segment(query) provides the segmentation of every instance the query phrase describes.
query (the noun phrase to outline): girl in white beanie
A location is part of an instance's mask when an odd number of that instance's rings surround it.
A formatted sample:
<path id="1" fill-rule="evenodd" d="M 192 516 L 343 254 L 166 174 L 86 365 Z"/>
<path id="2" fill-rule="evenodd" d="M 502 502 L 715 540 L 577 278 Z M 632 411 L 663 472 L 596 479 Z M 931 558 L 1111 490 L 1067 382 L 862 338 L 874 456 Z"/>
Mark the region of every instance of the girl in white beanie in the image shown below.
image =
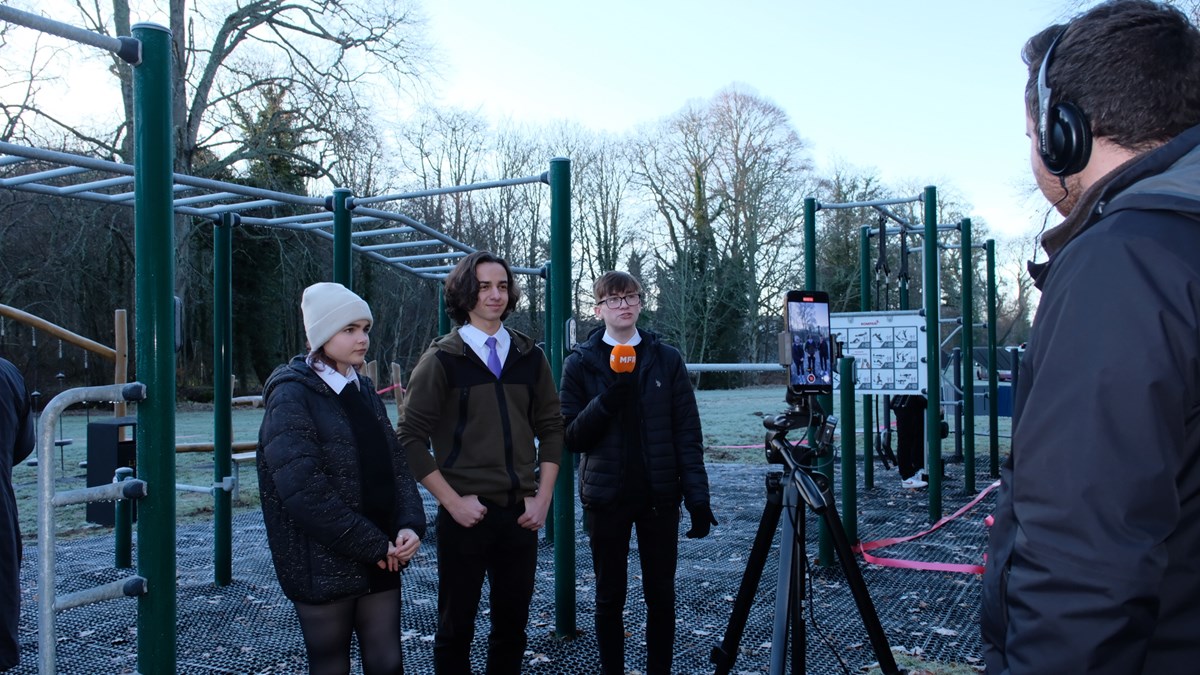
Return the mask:
<path id="1" fill-rule="evenodd" d="M 295 605 L 312 674 L 350 673 L 351 635 L 357 633 L 364 675 L 393 675 L 404 672 L 400 644 L 400 571 L 415 554 L 426 529 L 423 505 L 385 408 L 371 381 L 356 371 L 365 362 L 372 316 L 366 301 L 338 283 L 317 283 L 305 289 L 301 304 L 309 352 L 276 369 L 264 385 L 265 412 L 260 432 L 257 465 L 265 526 L 276 572 L 283 592 Z"/>

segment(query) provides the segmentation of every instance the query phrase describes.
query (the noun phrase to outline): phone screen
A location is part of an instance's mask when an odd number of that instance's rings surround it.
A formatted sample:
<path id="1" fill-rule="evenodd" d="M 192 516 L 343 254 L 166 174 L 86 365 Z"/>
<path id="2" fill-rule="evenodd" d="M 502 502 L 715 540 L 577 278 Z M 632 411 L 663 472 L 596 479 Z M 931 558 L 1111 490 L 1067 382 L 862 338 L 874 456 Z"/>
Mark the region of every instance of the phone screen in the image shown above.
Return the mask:
<path id="1" fill-rule="evenodd" d="M 830 316 L 828 295 L 824 292 L 814 291 L 793 290 L 787 292 L 785 298 L 785 327 L 791 343 L 791 355 L 789 368 L 789 389 L 796 394 L 832 394 L 832 373 L 834 353 L 831 337 Z"/>

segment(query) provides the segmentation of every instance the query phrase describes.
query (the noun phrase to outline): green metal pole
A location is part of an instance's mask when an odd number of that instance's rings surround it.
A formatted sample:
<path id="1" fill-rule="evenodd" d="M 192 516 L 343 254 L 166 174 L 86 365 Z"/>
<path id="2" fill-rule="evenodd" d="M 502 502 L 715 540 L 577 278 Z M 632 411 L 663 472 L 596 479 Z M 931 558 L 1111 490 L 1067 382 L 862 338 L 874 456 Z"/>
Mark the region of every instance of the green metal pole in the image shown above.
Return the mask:
<path id="1" fill-rule="evenodd" d="M 805 285 L 808 290 L 818 290 L 818 284 L 816 262 L 816 219 L 817 203 L 815 198 L 805 198 L 803 209 L 804 217 Z M 831 535 L 825 522 L 821 519 L 818 526 L 818 564 L 825 568 L 834 564 Z M 834 477 L 832 457 L 820 457 L 817 461 L 816 471 L 826 475 L 832 483 Z M 818 396 L 817 401 L 823 410 L 832 415 L 832 396 Z M 810 427 L 810 439 L 812 430 Z"/>
<path id="2" fill-rule="evenodd" d="M 873 438 L 873 406 L 874 398 L 865 394 L 862 398 L 863 414 L 863 436 L 864 440 L 863 461 L 863 470 L 864 488 L 869 489 L 874 487 Z M 870 226 L 863 226 L 860 231 L 860 311 L 870 311 L 871 299 Z M 843 430 L 847 428 L 843 423 Z"/>
<path id="3" fill-rule="evenodd" d="M 132 513 L 133 507 L 130 500 L 120 499 L 115 502 L 114 509 L 115 567 L 121 569 L 132 568 Z M 115 472 L 115 480 L 119 482 L 127 480 L 133 477 L 133 469 L 129 467 L 118 467 Z"/>
<path id="4" fill-rule="evenodd" d="M 214 484 L 221 484 L 225 478 L 232 475 L 232 290 L 232 229 L 240 223 L 240 215 L 225 212 L 215 224 L 213 250 L 213 287 L 214 449 Z M 219 586 L 230 585 L 232 578 L 232 508 L 230 491 L 214 489 L 214 582 Z"/>
<path id="5" fill-rule="evenodd" d="M 990 477 L 999 479 L 999 439 L 998 416 L 998 383 L 996 350 L 997 344 L 996 330 L 997 312 L 997 295 L 995 241 L 989 238 L 985 243 L 987 278 L 987 333 L 988 367 L 989 435 Z"/>
<path id="6" fill-rule="evenodd" d="M 445 292 L 444 282 L 437 287 L 438 311 L 438 325 L 439 335 L 447 335 L 451 330 L 451 321 L 449 316 L 446 311 Z M 547 339 L 550 337 L 547 334 Z"/>
<path id="7" fill-rule="evenodd" d="M 842 515 L 843 528 L 849 541 L 853 543 L 858 541 L 857 528 L 857 497 L 856 484 L 857 474 L 856 469 L 857 447 L 855 429 L 856 422 L 855 418 L 854 401 L 855 394 L 853 376 L 854 358 L 848 357 L 839 360 L 839 369 L 841 384 L 841 414 L 840 425 L 842 429 L 841 455 L 842 483 Z"/>
<path id="8" fill-rule="evenodd" d="M 138 379 L 147 385 L 147 398 L 140 403 L 136 433 L 138 471 L 149 486 L 148 496 L 139 502 L 138 535 L 138 574 L 147 579 L 149 592 L 138 599 L 138 669 L 140 673 L 176 673 L 176 588 L 175 413 L 174 292 L 173 141 L 170 31 L 155 24 L 140 23 L 132 27 L 133 36 L 142 42 L 143 60 L 133 71 L 135 162 L 135 288 L 136 370 Z"/>
<path id="9" fill-rule="evenodd" d="M 334 188 L 332 199 L 334 228 L 333 281 L 353 290 L 352 273 L 352 233 L 351 212 L 346 204 L 352 193 L 349 188 Z"/>
<path id="10" fill-rule="evenodd" d="M 927 345 L 926 362 L 927 374 L 926 445 L 929 482 L 928 488 L 930 521 L 935 522 L 942 517 L 942 464 L 940 430 L 940 339 L 938 278 L 937 194 L 935 186 L 927 186 L 923 193 L 924 221 L 923 263 L 925 271 L 922 292 L 927 334 Z"/>
<path id="11" fill-rule="evenodd" d="M 565 326 L 570 313 L 571 241 L 571 168 L 569 159 L 560 157 L 551 160 L 548 174 L 551 194 L 550 213 L 550 238 L 551 260 L 549 287 L 552 300 L 550 321 L 551 331 L 547 339 L 549 361 L 556 382 L 560 381 L 565 348 Z M 555 525 L 555 582 L 556 636 L 560 638 L 572 638 L 576 635 L 575 554 L 574 542 L 575 506 L 574 473 L 570 470 L 571 462 L 564 460 L 557 478 L 554 497 Z"/>
<path id="12" fill-rule="evenodd" d="M 965 357 L 962 361 L 963 400 L 962 411 L 964 422 L 963 441 L 964 481 L 964 490 L 968 495 L 976 492 L 975 421 L 974 390 L 974 304 L 973 293 L 974 281 L 972 224 L 970 218 L 964 218 L 961 223 L 962 295 L 962 334 L 961 338 Z"/>
<path id="13" fill-rule="evenodd" d="M 804 266 L 806 289 L 811 290 L 816 290 L 817 277 L 816 266 L 816 217 L 817 205 L 816 198 L 804 198 L 803 206 L 804 228 Z"/>
<path id="14" fill-rule="evenodd" d="M 552 263 L 548 261 L 543 268 L 542 277 L 544 281 L 545 292 L 544 297 L 544 327 L 544 341 L 548 346 L 550 337 L 553 332 L 552 320 L 553 308 L 553 290 L 550 282 Z M 546 541 L 553 545 L 555 538 L 555 507 L 548 511 L 545 523 L 545 533 Z M 569 472 L 573 466 L 570 462 L 571 453 L 564 452 L 560 462 L 560 472 Z M 558 489 L 557 481 L 554 488 Z"/>

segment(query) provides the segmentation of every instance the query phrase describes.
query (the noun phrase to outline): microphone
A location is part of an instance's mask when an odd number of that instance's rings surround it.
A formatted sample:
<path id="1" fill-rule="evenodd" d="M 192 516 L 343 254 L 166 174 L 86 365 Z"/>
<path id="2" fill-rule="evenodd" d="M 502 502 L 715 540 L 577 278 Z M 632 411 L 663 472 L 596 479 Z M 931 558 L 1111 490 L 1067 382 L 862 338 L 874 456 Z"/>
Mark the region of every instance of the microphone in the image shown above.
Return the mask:
<path id="1" fill-rule="evenodd" d="M 636 365 L 636 353 L 635 348 L 627 344 L 619 344 L 614 346 L 610 355 L 610 360 L 609 364 L 612 371 L 616 373 L 632 373 Z"/>

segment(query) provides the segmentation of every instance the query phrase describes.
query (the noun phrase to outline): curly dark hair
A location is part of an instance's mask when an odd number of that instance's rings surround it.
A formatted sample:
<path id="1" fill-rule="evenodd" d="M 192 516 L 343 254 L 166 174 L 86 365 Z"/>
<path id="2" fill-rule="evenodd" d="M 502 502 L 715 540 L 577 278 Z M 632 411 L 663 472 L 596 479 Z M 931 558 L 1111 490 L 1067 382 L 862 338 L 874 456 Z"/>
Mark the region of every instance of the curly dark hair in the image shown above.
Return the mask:
<path id="1" fill-rule="evenodd" d="M 1086 117 L 1094 138 L 1106 138 L 1124 149 L 1140 152 L 1156 147 L 1200 123 L 1200 32 L 1180 10 L 1167 4 L 1145 0 L 1110 0 L 1092 8 L 1063 25 L 1050 26 L 1028 40 L 1021 54 L 1029 69 L 1025 95 L 1026 107 L 1033 120 L 1039 115 L 1037 81 L 1041 63 L 1055 36 L 1061 35 L 1045 77 L 1053 92 L 1052 104 L 1067 101 L 1077 106 Z"/>
<path id="2" fill-rule="evenodd" d="M 508 305 L 500 320 L 506 319 L 514 310 L 522 294 L 507 261 L 488 251 L 478 251 L 463 258 L 446 277 L 444 294 L 446 307 L 446 312 L 457 325 L 465 325 L 469 320 L 469 313 L 478 302 L 479 286 L 476 269 L 479 264 L 488 263 L 500 264 L 506 271 L 508 287 Z"/>

